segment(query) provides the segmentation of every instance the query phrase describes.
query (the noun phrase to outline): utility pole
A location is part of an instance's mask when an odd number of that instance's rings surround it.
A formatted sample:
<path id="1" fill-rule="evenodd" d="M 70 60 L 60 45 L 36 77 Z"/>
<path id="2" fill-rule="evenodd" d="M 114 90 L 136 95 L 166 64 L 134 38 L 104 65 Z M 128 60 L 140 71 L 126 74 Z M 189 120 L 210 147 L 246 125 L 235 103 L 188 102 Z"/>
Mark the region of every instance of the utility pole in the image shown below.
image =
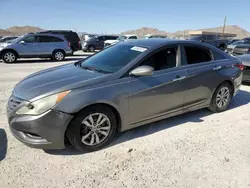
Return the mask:
<path id="1" fill-rule="evenodd" d="M 226 24 L 227 16 L 225 16 L 223 29 L 223 35 L 224 37 L 225 28 Z"/>

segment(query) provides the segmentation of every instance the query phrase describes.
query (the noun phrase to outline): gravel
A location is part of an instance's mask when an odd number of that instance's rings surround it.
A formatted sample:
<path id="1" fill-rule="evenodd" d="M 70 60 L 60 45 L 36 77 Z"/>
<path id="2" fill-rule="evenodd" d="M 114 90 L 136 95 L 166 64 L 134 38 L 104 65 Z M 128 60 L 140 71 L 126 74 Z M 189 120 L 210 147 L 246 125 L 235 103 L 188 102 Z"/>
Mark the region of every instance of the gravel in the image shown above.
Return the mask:
<path id="1" fill-rule="evenodd" d="M 170 187 L 191 188 L 195 187 L 244 188 L 250 187 L 250 114 L 250 86 L 245 85 L 234 99 L 228 111 L 218 114 L 214 114 L 205 109 L 172 118 L 150 125 L 144 126 L 119 134 L 116 140 L 108 147 L 100 151 L 89 153 L 81 153 L 72 149 L 47 151 L 29 148 L 18 141 L 12 136 L 9 130 L 5 110 L 7 100 L 15 84 L 27 75 L 40 70 L 77 60 L 72 59 L 61 63 L 36 60 L 26 60 L 16 64 L 5 64 L 0 61 L 0 161 L 0 188 L 34 187 L 38 188 L 69 187 L 93 188 L 102 187 L 126 187 L 130 188 L 147 187 L 160 187 L 165 188 Z"/>

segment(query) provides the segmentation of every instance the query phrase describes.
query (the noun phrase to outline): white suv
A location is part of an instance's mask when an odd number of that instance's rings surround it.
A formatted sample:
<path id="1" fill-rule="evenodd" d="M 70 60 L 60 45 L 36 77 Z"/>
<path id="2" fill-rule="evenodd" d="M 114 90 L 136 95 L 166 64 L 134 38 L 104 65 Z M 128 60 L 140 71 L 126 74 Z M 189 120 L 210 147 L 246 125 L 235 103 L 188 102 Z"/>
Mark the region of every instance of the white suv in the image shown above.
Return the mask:
<path id="1" fill-rule="evenodd" d="M 138 36 L 133 34 L 129 34 L 131 35 L 123 35 L 119 36 L 116 40 L 106 40 L 104 43 L 104 47 L 109 47 L 107 46 L 113 45 L 117 43 L 122 41 L 133 40 L 138 39 Z"/>

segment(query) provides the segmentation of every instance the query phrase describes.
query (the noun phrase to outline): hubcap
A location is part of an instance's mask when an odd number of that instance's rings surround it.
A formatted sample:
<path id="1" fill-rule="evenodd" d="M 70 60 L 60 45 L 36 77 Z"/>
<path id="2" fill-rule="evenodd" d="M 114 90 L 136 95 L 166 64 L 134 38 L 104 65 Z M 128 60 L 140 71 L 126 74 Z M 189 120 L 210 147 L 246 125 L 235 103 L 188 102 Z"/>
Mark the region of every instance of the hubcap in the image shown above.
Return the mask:
<path id="1" fill-rule="evenodd" d="M 225 87 L 222 87 L 218 93 L 216 99 L 216 104 L 219 108 L 223 108 L 223 107 L 227 106 L 229 100 L 230 94 L 229 88 Z"/>
<path id="2" fill-rule="evenodd" d="M 94 52 L 95 48 L 94 50 L 94 47 L 91 46 L 90 49 L 91 52 Z"/>
<path id="3" fill-rule="evenodd" d="M 89 145 L 91 146 L 96 145 L 104 141 L 110 133 L 111 125 L 109 118 L 104 114 L 100 113 L 95 113 L 88 116 L 82 121 L 81 132 L 81 140 L 84 144 Z"/>
<path id="4" fill-rule="evenodd" d="M 4 59 L 8 62 L 10 62 L 10 63 L 15 61 L 15 55 L 13 53 L 9 52 L 8 52 L 4 55 Z"/>
<path id="5" fill-rule="evenodd" d="M 61 61 L 59 60 L 63 60 L 64 54 L 61 52 L 56 52 L 55 57 L 55 59 Z"/>

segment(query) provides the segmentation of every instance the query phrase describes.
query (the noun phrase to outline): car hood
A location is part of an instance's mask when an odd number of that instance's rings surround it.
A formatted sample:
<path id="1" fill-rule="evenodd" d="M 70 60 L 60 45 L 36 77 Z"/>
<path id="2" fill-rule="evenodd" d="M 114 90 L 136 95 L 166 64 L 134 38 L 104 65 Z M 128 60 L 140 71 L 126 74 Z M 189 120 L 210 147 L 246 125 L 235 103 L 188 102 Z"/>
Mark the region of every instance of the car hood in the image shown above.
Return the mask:
<path id="1" fill-rule="evenodd" d="M 242 64 L 246 66 L 250 66 L 250 54 L 246 54 L 244 55 L 236 56 L 242 63 Z"/>
<path id="2" fill-rule="evenodd" d="M 110 74 L 104 74 L 96 72 L 89 71 L 76 66 L 75 64 L 68 64 L 52 68 L 46 69 L 30 75 L 17 84 L 14 89 L 14 95 L 25 100 L 30 100 L 32 101 L 38 98 L 45 97 L 45 96 L 60 92 L 67 90 L 71 90 L 75 88 L 81 87 L 103 81 L 103 78 L 108 76 Z"/>

